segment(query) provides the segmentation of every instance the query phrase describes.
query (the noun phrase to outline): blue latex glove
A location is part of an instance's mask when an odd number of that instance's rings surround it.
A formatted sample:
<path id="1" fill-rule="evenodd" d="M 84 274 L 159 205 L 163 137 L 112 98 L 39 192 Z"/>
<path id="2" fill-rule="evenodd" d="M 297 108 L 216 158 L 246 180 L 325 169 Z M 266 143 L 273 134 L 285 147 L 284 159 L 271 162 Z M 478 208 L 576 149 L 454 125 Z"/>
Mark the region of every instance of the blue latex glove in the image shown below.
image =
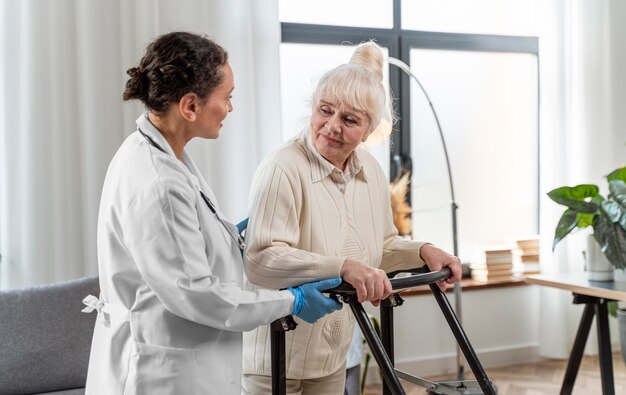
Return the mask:
<path id="1" fill-rule="evenodd" d="M 322 291 L 333 288 L 341 284 L 342 278 L 333 278 L 304 284 L 299 286 L 287 288 L 294 294 L 294 308 L 292 314 L 309 323 L 313 323 L 325 315 L 341 309 L 343 305 L 335 300 L 323 294 Z"/>

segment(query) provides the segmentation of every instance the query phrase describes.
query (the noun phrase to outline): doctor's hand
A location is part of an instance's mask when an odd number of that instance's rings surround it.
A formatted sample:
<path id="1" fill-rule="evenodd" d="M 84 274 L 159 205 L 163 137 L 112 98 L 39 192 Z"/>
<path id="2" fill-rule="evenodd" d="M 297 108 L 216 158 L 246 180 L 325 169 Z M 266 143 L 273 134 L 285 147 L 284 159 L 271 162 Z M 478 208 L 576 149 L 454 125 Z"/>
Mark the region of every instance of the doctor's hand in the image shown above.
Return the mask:
<path id="1" fill-rule="evenodd" d="M 386 299 L 392 292 L 392 286 L 385 271 L 370 266 L 356 260 L 346 259 L 341 267 L 340 274 L 344 281 L 352 285 L 356 290 L 359 303 L 367 301 L 372 301 L 373 306 L 378 306 L 380 300 Z"/>
<path id="2" fill-rule="evenodd" d="M 450 268 L 452 274 L 449 278 L 437 282 L 437 285 L 443 293 L 449 285 L 461 280 L 462 274 L 461 264 L 459 258 L 449 254 L 431 244 L 424 244 L 419 251 L 420 256 L 426 263 L 431 272 L 438 271 L 446 267 Z"/>
<path id="3" fill-rule="evenodd" d="M 341 284 L 342 278 L 333 278 L 304 284 L 299 286 L 287 288 L 294 294 L 294 308 L 292 314 L 309 323 L 313 323 L 325 315 L 341 309 L 343 305 L 335 300 L 323 294 L 322 291 L 336 287 Z"/>

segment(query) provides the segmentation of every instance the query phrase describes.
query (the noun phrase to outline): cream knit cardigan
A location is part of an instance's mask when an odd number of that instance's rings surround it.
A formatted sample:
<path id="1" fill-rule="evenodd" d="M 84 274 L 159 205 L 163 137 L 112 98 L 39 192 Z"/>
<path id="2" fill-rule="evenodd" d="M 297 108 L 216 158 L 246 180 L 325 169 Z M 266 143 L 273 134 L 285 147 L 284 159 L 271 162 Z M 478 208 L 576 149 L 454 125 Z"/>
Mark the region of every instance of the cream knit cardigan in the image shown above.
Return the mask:
<path id="1" fill-rule="evenodd" d="M 338 277 L 345 257 L 340 256 L 347 239 L 358 244 L 364 263 L 390 271 L 424 266 L 424 262 L 419 256 L 419 249 L 424 243 L 404 239 L 398 236 L 392 220 L 388 181 L 375 158 L 361 147 L 356 149 L 363 168 L 346 186 L 345 194 L 341 193 L 329 176 L 314 183 L 310 163 L 316 159 L 307 150 L 305 140 L 301 137 L 289 142 L 263 160 L 256 172 L 252 186 L 250 220 L 246 236 L 245 271 L 249 281 L 257 287 L 279 289 L 325 278 Z M 351 340 L 354 320 L 348 306 L 324 317 L 312 325 L 296 318 L 298 329 L 286 333 L 287 378 L 294 379 L 318 378 L 332 374 L 344 365 Z M 271 354 L 269 326 L 263 326 L 244 334 L 243 372 L 249 374 L 271 375 Z"/>

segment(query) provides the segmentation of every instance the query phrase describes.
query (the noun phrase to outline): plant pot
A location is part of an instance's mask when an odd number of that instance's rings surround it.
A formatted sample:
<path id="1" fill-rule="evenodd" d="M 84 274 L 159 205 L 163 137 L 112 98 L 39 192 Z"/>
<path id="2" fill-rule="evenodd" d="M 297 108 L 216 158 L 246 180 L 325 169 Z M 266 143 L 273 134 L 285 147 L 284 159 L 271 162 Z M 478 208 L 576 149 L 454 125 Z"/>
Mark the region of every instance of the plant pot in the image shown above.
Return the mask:
<path id="1" fill-rule="evenodd" d="M 626 310 L 622 309 L 617 309 L 617 315 L 619 335 L 623 360 L 626 365 Z"/>
<path id="2" fill-rule="evenodd" d="M 587 249 L 585 255 L 585 270 L 587 275 L 587 279 L 591 281 L 614 281 L 614 268 L 603 252 L 601 250 L 600 246 L 594 238 L 592 234 L 587 237 Z"/>

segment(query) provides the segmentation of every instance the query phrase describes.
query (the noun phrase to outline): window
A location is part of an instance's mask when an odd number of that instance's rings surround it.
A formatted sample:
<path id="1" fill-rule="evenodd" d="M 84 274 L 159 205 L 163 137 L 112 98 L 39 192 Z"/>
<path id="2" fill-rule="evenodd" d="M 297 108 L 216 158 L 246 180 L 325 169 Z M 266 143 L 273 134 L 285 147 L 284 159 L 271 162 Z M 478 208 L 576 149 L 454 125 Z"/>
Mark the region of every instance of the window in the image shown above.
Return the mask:
<path id="1" fill-rule="evenodd" d="M 401 21 L 403 29 L 421 31 L 508 35 L 529 36 L 538 35 L 538 5 L 536 0 L 521 1 L 517 0 L 474 0 L 470 1 L 462 0 L 402 0 Z"/>
<path id="2" fill-rule="evenodd" d="M 469 260 L 476 245 L 496 243 L 536 233 L 538 228 L 538 151 L 537 58 L 532 54 L 518 53 L 412 49 L 410 54 L 413 73 L 420 76 L 437 111 L 445 138 L 450 159 L 458 209 L 459 250 L 464 260 Z M 413 169 L 412 182 L 412 200 L 415 239 L 431 241 L 449 251 L 453 249 L 450 236 L 451 212 L 449 184 L 442 145 L 428 102 L 415 84 L 411 84 L 411 106 L 410 113 L 411 153 Z"/>
<path id="3" fill-rule="evenodd" d="M 279 1 L 282 26 L 281 69 L 284 139 L 292 136 L 308 110 L 308 97 L 320 75 L 327 70 L 347 61 L 354 45 L 373 38 L 392 56 L 406 62 L 428 92 L 438 113 L 449 152 L 458 209 L 459 255 L 463 261 L 468 261 L 477 245 L 538 233 L 539 170 L 538 87 L 538 38 L 528 36 L 536 33 L 536 2 L 487 0 L 467 3 L 461 0 L 447 0 L 443 9 L 440 1 L 395 0 L 368 5 L 353 0 L 350 11 L 329 17 L 328 9 L 319 2 L 307 2 L 307 9 L 299 1 Z M 413 237 L 431 241 L 452 252 L 450 192 L 441 142 L 429 105 L 415 83 L 393 65 L 388 71 L 388 80 L 397 101 L 398 121 L 390 144 L 378 148 L 377 157 L 392 180 L 404 169 L 412 172 L 411 202 L 413 209 Z M 370 15 L 373 8 L 381 16 L 379 24 L 372 23 Z M 391 24 L 386 19 L 391 14 Z"/>
<path id="4" fill-rule="evenodd" d="M 311 24 L 343 26 L 380 28 L 391 28 L 393 25 L 392 4 L 392 0 L 318 0 L 314 1 L 306 0 L 279 0 L 279 19 L 283 22 L 291 22 Z"/>

